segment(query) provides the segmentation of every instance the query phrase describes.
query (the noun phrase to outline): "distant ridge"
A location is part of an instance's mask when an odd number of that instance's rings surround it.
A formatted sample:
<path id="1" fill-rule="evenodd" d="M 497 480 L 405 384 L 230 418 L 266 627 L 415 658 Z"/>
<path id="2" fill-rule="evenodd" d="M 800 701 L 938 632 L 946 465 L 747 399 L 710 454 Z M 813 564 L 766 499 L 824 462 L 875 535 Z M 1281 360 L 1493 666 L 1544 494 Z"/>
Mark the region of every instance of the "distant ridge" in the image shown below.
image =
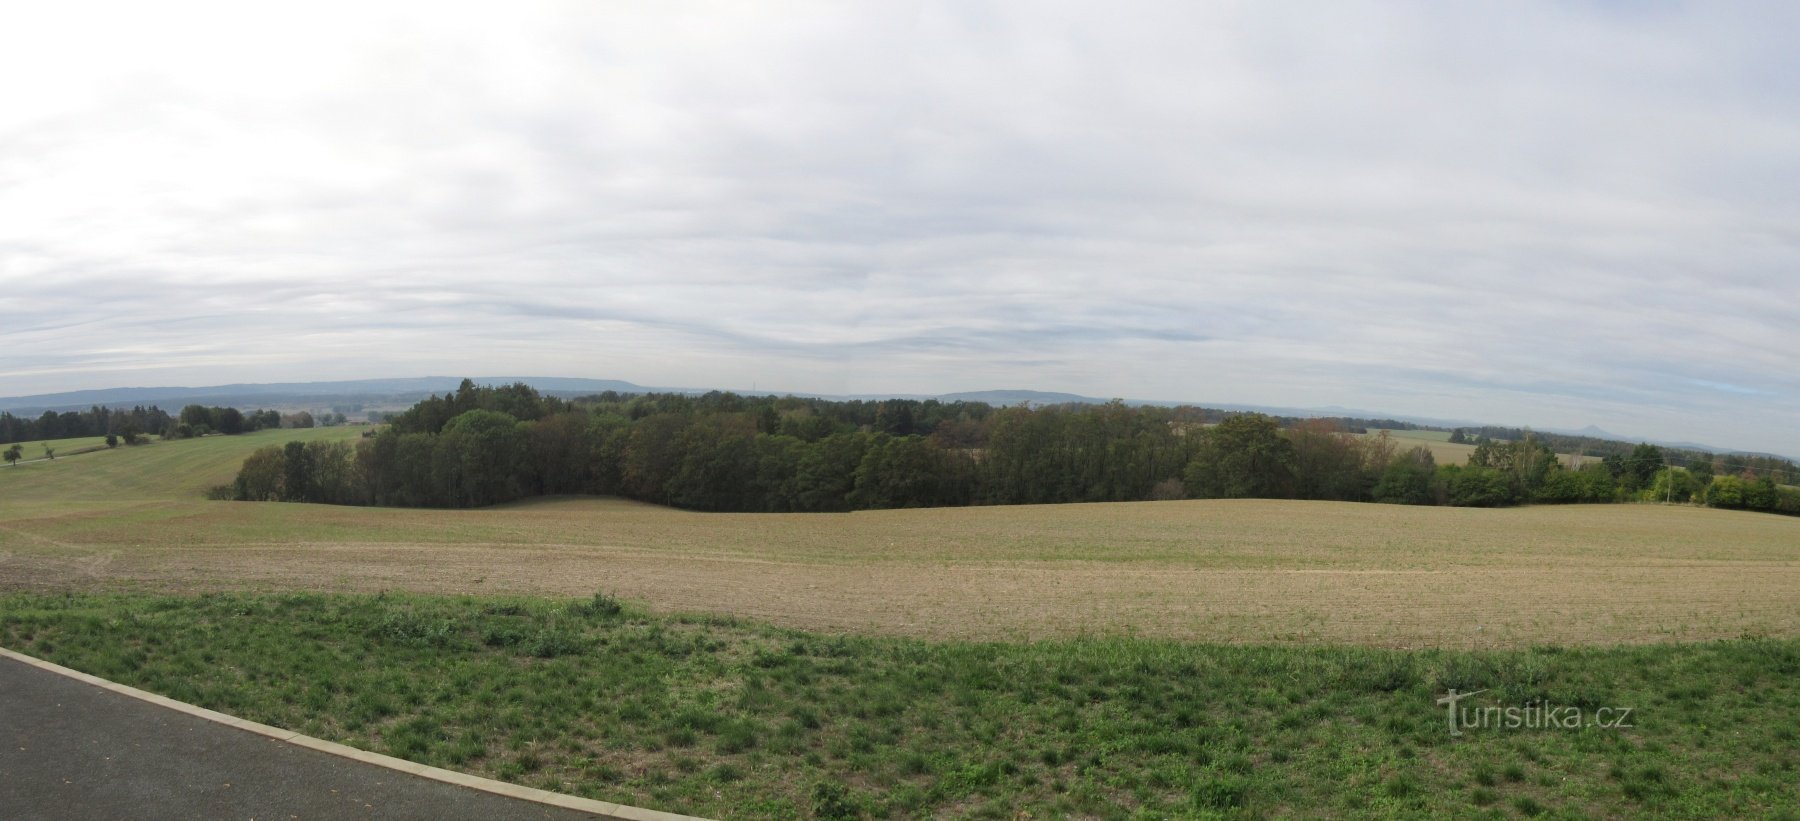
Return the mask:
<path id="1" fill-rule="evenodd" d="M 1049 392 L 1021 389 L 1004 389 L 983 391 L 961 392 L 938 395 L 934 398 L 947 402 L 980 402 L 997 406 L 1010 406 L 1022 404 L 1028 404 L 1036 406 L 1064 404 L 1102 404 L 1108 401 L 1069 393 Z"/>

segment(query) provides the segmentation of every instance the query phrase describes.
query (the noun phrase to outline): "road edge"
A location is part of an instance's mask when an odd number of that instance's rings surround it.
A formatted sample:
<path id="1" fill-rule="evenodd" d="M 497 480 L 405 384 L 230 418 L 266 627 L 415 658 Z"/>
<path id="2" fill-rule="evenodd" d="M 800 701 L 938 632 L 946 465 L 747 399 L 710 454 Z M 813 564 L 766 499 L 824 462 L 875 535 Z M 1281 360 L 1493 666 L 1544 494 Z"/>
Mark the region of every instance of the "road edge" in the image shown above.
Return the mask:
<path id="1" fill-rule="evenodd" d="M 591 813 L 601 817 L 631 821 L 703 821 L 694 817 L 577 797 L 494 780 L 412 762 L 331 742 L 192 705 L 75 670 L 5 648 L 0 646 L 0 658 L 5 658 L 158 706 L 208 721 L 358 762 L 515 799 Z"/>

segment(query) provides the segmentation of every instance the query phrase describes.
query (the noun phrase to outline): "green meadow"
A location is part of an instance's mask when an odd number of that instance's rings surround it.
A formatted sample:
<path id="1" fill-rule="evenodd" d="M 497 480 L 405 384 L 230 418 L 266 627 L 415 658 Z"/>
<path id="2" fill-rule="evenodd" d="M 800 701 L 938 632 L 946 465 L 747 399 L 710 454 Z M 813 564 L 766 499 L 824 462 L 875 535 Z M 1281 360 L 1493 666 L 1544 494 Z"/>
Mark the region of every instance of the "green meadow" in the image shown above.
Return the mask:
<path id="1" fill-rule="evenodd" d="M 1598 817 L 1795 817 L 1800 804 L 1800 641 L 1755 638 L 1699 644 L 1481 652 L 1226 646 L 1116 637 L 1020 643 L 983 643 L 811 634 L 722 617 L 645 614 L 605 596 L 579 599 L 264 594 L 199 596 L 15 595 L 0 599 L 0 644 L 85 671 L 224 712 L 420 762 L 614 802 L 725 818 L 1333 816 Z M 1546 705 L 1578 711 L 1585 726 L 1468 726 L 1455 738 L 1437 698 L 1448 689 L 1485 690 L 1477 705 Z"/>

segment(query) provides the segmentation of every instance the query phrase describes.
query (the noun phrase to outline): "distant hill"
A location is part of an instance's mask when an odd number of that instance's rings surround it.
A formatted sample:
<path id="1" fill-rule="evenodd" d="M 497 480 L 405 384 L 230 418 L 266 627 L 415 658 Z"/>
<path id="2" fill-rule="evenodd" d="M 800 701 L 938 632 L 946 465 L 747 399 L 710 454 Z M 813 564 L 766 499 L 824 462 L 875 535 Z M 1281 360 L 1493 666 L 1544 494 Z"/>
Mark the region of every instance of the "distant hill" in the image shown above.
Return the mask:
<path id="1" fill-rule="evenodd" d="M 943 394 L 933 397 L 945 402 L 979 402 L 997 406 L 1010 406 L 1025 404 L 1036 406 L 1066 404 L 1103 404 L 1110 400 L 1100 399 L 1073 394 L 1019 389 L 1004 389 Z"/>

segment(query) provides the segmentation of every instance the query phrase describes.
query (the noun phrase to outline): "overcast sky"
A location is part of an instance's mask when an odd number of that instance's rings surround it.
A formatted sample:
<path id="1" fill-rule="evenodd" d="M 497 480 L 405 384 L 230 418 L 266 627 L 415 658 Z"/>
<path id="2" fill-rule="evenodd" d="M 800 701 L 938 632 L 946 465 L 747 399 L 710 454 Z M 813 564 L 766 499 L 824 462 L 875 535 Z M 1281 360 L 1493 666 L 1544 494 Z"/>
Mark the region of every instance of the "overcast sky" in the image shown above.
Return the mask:
<path id="1" fill-rule="evenodd" d="M 1800 5 L 1789 3 L 952 3 L 425 3 L 19 4 L 8 9 L 0 48 L 0 396 L 116 386 L 505 373 L 619 378 L 647 384 L 855 393 L 1027 388 L 1149 399 L 1351 408 L 1546 427 L 1597 425 L 1623 433 L 1800 454 L 1800 50 Z"/>

